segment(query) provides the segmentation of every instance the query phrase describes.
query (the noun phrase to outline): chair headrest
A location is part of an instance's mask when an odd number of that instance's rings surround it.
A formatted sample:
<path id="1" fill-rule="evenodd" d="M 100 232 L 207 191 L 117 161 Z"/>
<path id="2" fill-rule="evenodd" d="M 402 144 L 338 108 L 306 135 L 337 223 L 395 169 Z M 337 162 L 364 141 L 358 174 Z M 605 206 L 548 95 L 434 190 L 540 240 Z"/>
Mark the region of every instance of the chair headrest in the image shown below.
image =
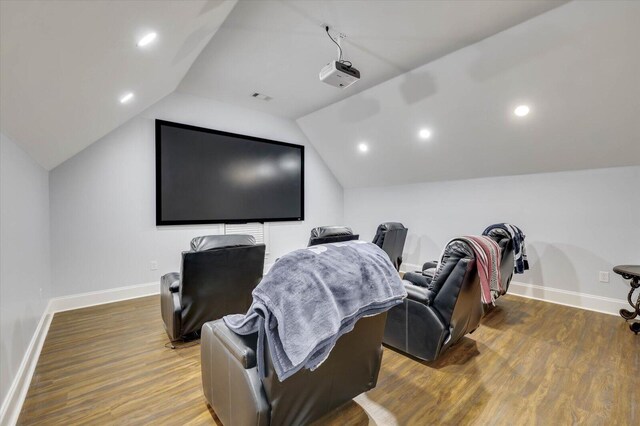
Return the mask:
<path id="1" fill-rule="evenodd" d="M 498 242 L 499 240 L 506 239 L 511 239 L 511 237 L 510 233 L 506 230 L 502 228 L 499 228 L 495 227 L 497 228 L 492 228 L 488 231 L 486 235 L 492 238 L 496 241 Z"/>
<path id="2" fill-rule="evenodd" d="M 376 231 L 374 238 L 373 243 L 381 247 L 383 245 L 386 232 L 393 230 L 401 230 L 406 229 L 402 223 L 396 222 L 386 222 L 379 225 Z"/>
<path id="3" fill-rule="evenodd" d="M 191 240 L 191 250 L 195 252 L 205 251 L 215 249 L 231 247 L 246 246 L 251 246 L 257 244 L 254 236 L 242 234 L 235 235 L 213 235 L 196 237 Z"/>
<path id="4" fill-rule="evenodd" d="M 405 229 L 404 225 L 402 223 L 396 222 L 387 222 L 380 225 L 379 225 L 378 229 L 381 230 L 387 230 L 401 229 Z"/>
<path id="5" fill-rule="evenodd" d="M 312 238 L 320 238 L 336 236 L 342 236 L 353 235 L 353 231 L 349 227 L 341 226 L 322 226 L 320 227 L 312 228 L 311 235 Z"/>

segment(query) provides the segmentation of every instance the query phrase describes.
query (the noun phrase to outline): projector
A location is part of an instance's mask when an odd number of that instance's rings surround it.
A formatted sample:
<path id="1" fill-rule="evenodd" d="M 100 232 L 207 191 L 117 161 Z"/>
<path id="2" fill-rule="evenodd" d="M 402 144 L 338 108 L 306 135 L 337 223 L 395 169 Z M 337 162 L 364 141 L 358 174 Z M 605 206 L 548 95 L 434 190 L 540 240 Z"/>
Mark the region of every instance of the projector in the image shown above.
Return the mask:
<path id="1" fill-rule="evenodd" d="M 345 88 L 351 85 L 360 79 L 360 72 L 356 69 L 338 61 L 333 61 L 322 68 L 319 74 L 320 81 L 339 88 Z"/>

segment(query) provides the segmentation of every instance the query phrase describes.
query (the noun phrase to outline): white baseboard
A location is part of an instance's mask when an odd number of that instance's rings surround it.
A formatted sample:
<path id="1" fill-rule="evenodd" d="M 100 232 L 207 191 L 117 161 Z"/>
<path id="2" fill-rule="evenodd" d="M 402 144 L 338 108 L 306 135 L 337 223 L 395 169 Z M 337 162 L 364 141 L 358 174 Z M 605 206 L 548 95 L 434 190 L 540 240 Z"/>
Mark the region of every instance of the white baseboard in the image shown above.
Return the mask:
<path id="1" fill-rule="evenodd" d="M 571 307 L 589 310 L 602 313 L 614 315 L 619 315 L 619 310 L 623 308 L 630 308 L 626 300 L 617 299 L 580 293 L 571 291 L 512 281 L 509 287 L 508 295 L 509 294 L 539 300 Z"/>
<path id="2" fill-rule="evenodd" d="M 40 320 L 12 383 L 0 409 L 0 426 L 12 426 L 16 424 L 30 385 L 37 363 L 42 348 L 54 314 L 60 312 L 142 297 L 152 295 L 159 294 L 160 286 L 158 282 L 149 283 L 116 288 L 105 290 L 60 297 L 50 299 L 45 311 Z"/>
<path id="3" fill-rule="evenodd" d="M 0 425 L 5 426 L 12 426 L 16 424 L 24 401 L 26 397 L 46 336 L 50 326 L 53 315 L 49 313 L 49 307 L 48 305 L 40 320 L 28 346 L 24 356 L 6 396 L 0 408 Z"/>
<path id="4" fill-rule="evenodd" d="M 98 291 L 67 296 L 52 298 L 49 305 L 49 312 L 52 313 L 60 312 L 120 301 L 147 296 L 152 295 L 159 294 L 160 288 L 159 282 L 153 282 Z"/>

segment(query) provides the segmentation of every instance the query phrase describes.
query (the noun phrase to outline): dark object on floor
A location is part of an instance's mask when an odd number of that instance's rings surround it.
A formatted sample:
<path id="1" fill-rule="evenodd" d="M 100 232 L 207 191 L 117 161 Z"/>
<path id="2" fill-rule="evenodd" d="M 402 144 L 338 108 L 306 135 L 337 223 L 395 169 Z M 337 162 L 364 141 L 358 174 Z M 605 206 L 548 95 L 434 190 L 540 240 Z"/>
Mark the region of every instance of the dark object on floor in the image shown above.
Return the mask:
<path id="1" fill-rule="evenodd" d="M 358 234 L 353 235 L 351 228 L 343 226 L 322 226 L 312 229 L 308 245 L 311 246 L 320 244 L 340 242 L 360 239 Z"/>
<path id="2" fill-rule="evenodd" d="M 455 240 L 447 245 L 439 268 L 433 276 L 418 273 L 406 274 L 403 282 L 408 295 L 403 304 L 389 309 L 384 338 L 384 343 L 418 358 L 429 361 L 435 360 L 448 348 L 457 342 L 466 334 L 474 331 L 479 325 L 482 315 L 481 290 L 474 253 L 471 247 L 463 241 Z"/>
<path id="3" fill-rule="evenodd" d="M 255 244 L 255 237 L 248 235 L 214 235 L 194 238 L 191 242 L 191 250 L 182 253 L 181 273 L 168 273 L 161 278 L 161 312 L 166 332 L 172 341 L 198 333 L 205 322 L 218 319 L 228 314 L 245 312 L 251 304 L 251 292 L 262 278 L 264 266 L 265 244 Z"/>
<path id="4" fill-rule="evenodd" d="M 399 270 L 402 263 L 402 255 L 408 230 L 403 224 L 395 222 L 387 222 L 378 226 L 373 242 L 388 254 L 391 261 L 396 269 Z"/>
<path id="5" fill-rule="evenodd" d="M 614 272 L 620 275 L 625 279 L 630 280 L 630 284 L 631 288 L 627 298 L 628 302 L 633 309 L 632 311 L 625 309 L 620 309 L 620 315 L 627 321 L 632 320 L 639 316 L 640 316 L 640 290 L 634 305 L 633 298 L 633 294 L 636 289 L 640 288 L 640 265 L 618 265 L 613 268 Z M 637 321 L 630 324 L 630 329 L 637 335 L 640 331 L 640 322 Z"/>
<path id="6" fill-rule="evenodd" d="M 267 346 L 265 377 L 261 377 L 257 370 L 256 353 L 257 334 L 242 336 L 236 335 L 221 320 L 206 323 L 202 328 L 201 361 L 203 388 L 206 399 L 224 425 L 229 426 L 241 425 L 246 426 L 287 425 L 308 424 L 360 394 L 376 386 L 382 358 L 382 342 L 386 313 L 360 319 L 352 331 L 340 337 L 326 361 L 313 371 L 303 369 L 281 382 L 277 378 Z"/>

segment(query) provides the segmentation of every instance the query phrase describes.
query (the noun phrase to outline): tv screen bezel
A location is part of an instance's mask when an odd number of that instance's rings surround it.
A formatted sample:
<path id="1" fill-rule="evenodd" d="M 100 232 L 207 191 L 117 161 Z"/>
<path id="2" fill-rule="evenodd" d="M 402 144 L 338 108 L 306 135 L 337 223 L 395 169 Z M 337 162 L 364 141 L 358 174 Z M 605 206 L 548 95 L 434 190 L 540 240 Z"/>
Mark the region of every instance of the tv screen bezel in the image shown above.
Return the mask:
<path id="1" fill-rule="evenodd" d="M 304 145 L 295 144 L 251 136 L 228 132 L 191 125 L 156 119 L 155 122 L 155 152 L 156 182 L 156 226 L 185 225 L 220 224 L 238 224 L 258 222 L 260 223 L 271 222 L 304 221 L 305 213 L 304 207 L 305 203 L 305 174 L 304 169 L 305 149 Z M 260 217 L 235 220 L 231 219 L 227 220 L 210 219 L 204 220 L 163 220 L 161 216 L 162 197 L 161 186 L 162 171 L 161 162 L 161 126 L 165 126 L 201 132 L 269 144 L 289 147 L 299 149 L 301 157 L 301 167 L 300 171 L 301 181 L 300 217 L 290 217 L 268 218 Z"/>

